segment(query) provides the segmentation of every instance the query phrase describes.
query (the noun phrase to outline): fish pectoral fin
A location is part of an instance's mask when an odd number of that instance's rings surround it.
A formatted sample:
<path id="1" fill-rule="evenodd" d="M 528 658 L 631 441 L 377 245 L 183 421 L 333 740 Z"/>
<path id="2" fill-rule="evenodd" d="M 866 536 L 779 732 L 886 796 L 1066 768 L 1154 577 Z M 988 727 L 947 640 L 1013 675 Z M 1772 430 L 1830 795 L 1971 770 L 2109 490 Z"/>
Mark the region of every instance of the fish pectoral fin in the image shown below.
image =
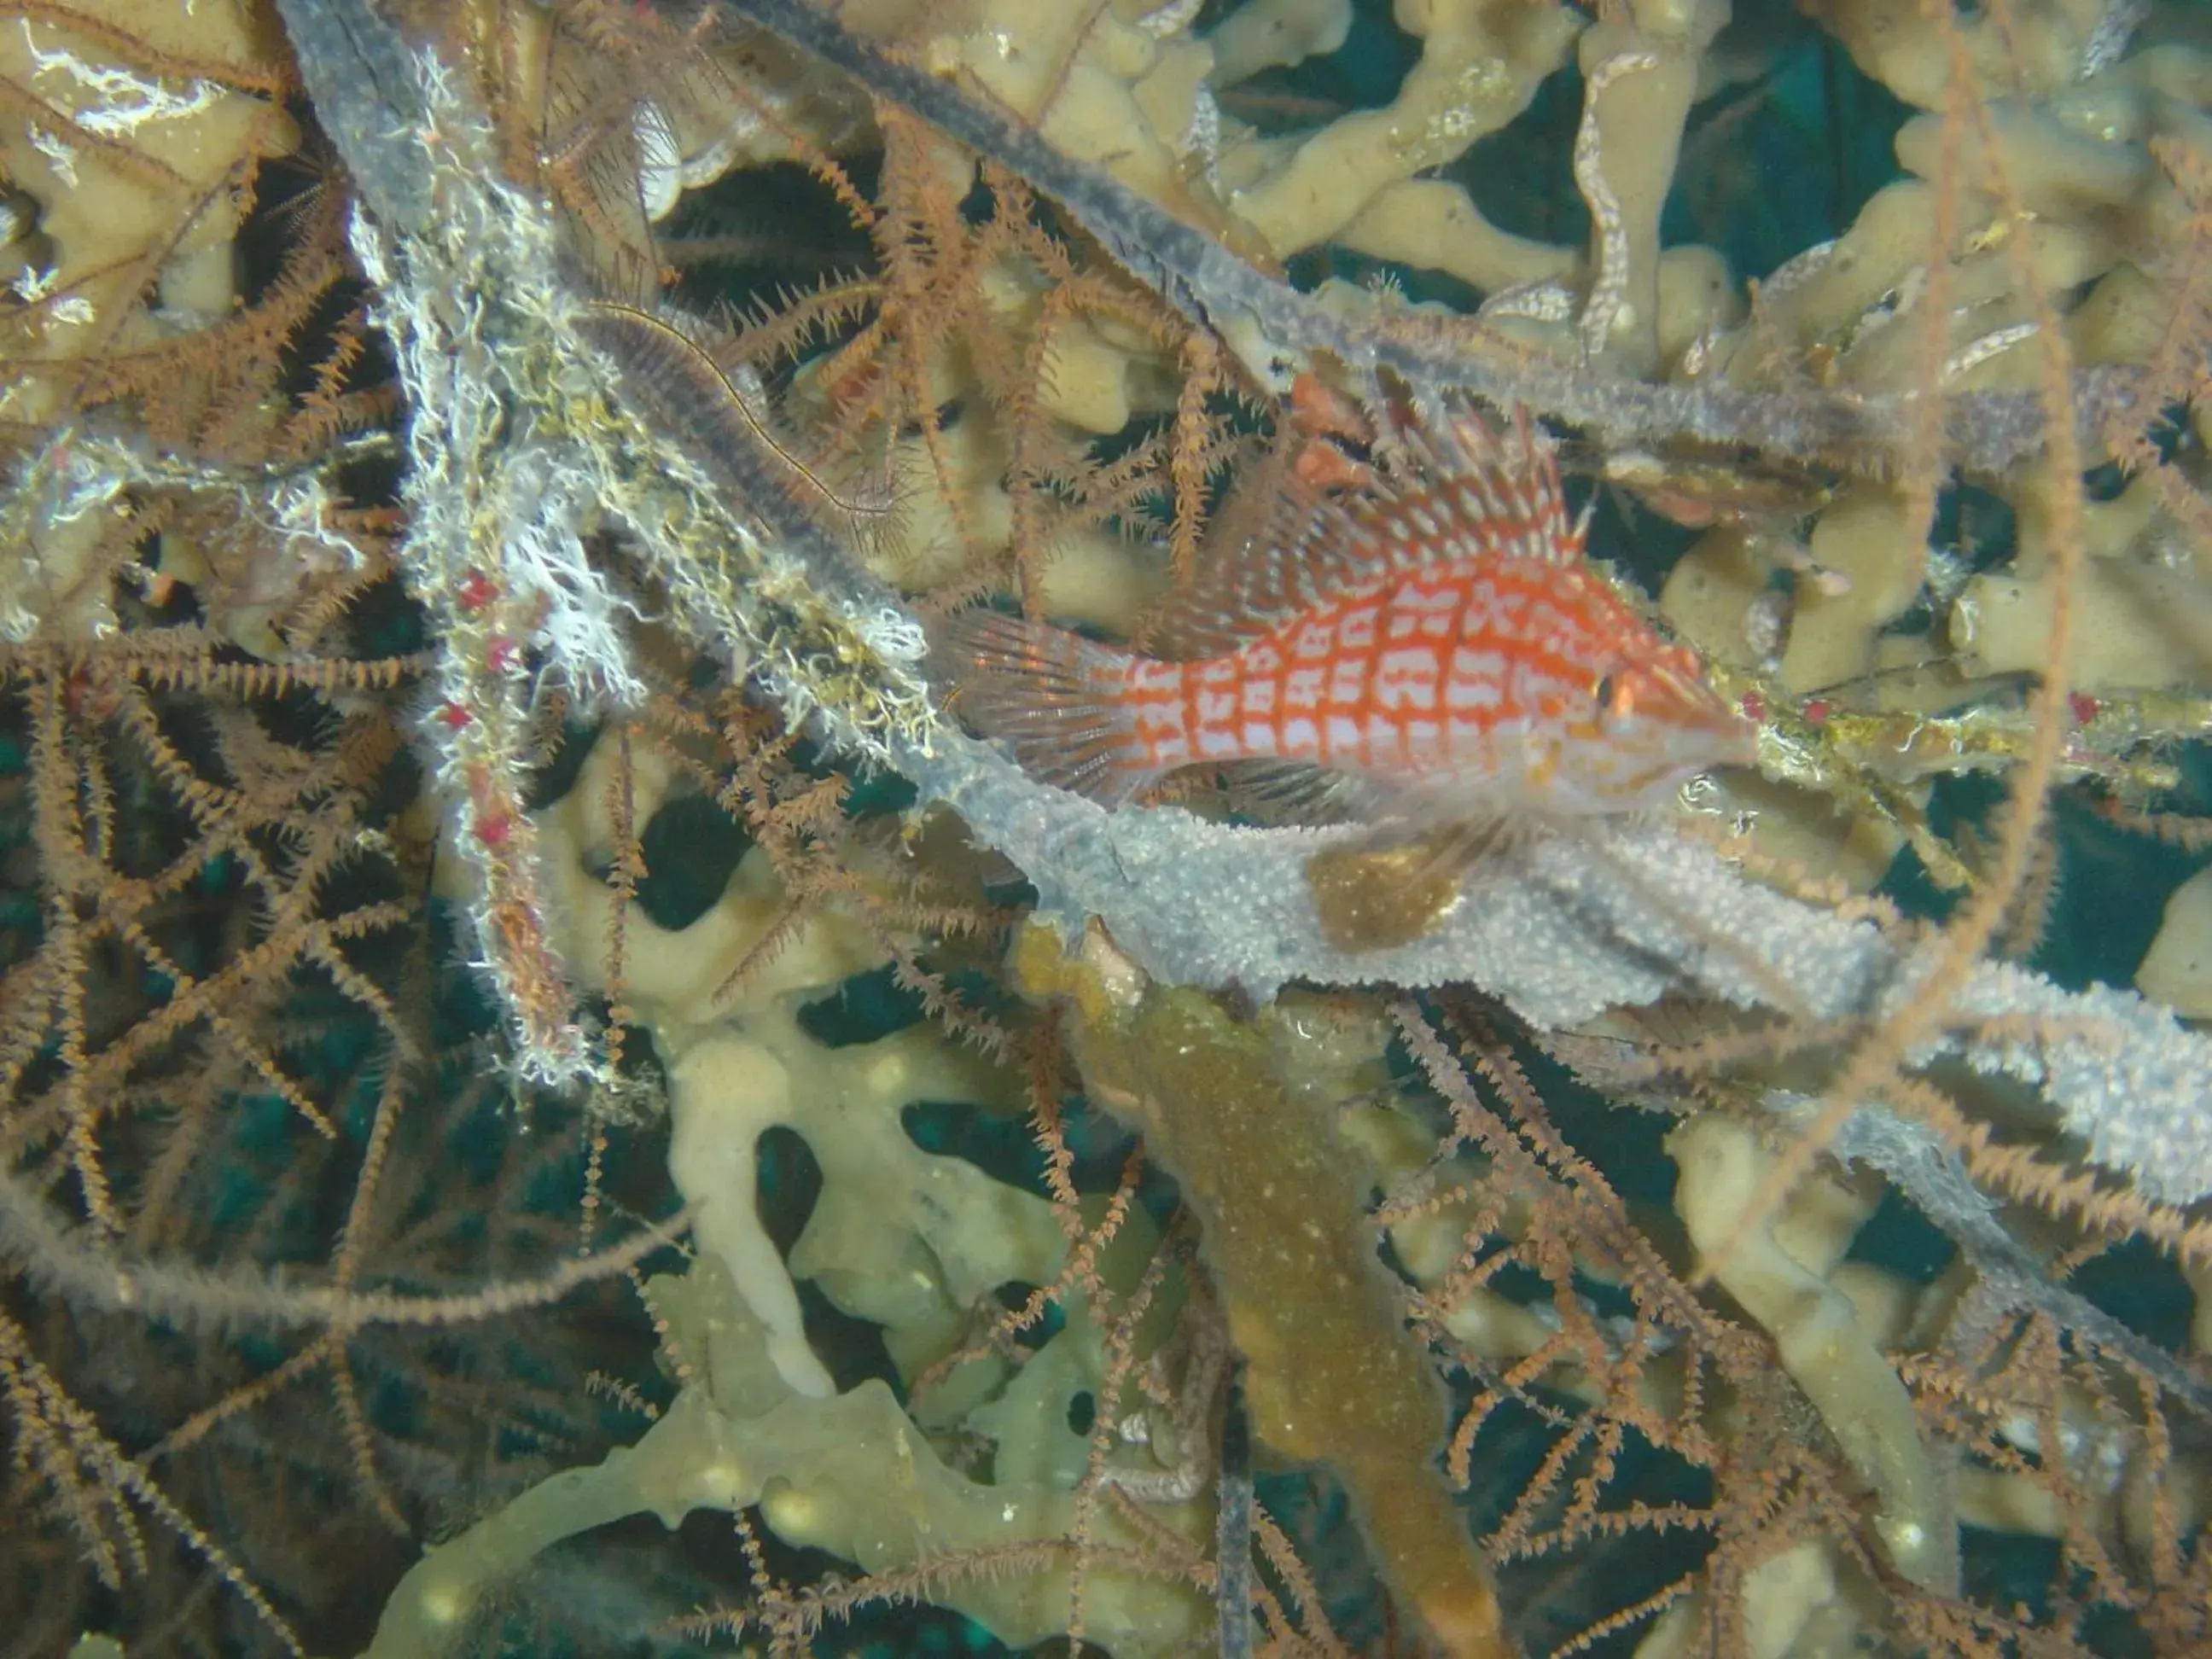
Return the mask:
<path id="1" fill-rule="evenodd" d="M 1508 855 L 1540 832 L 1540 820 L 1529 814 L 1518 812 L 1467 813 L 1464 809 L 1447 818 L 1417 811 L 1396 815 L 1374 822 L 1357 847 L 1370 856 L 1389 855 L 1410 880 L 1462 876 L 1482 863 Z"/>
<path id="2" fill-rule="evenodd" d="M 1433 931 L 1458 906 L 1467 872 L 1513 842 L 1515 821 L 1501 816 L 1445 823 L 1398 816 L 1369 825 L 1363 834 L 1326 848 L 1309 860 L 1305 871 L 1317 926 L 1327 942 L 1346 952 L 1364 952 L 1407 945 Z"/>

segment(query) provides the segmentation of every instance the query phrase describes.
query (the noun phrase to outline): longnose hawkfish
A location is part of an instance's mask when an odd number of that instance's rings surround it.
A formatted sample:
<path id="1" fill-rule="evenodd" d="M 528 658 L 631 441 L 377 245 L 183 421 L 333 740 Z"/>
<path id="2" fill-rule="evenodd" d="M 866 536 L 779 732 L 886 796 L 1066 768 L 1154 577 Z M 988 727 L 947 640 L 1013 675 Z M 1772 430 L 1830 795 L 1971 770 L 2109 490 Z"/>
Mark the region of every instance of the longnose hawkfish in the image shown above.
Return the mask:
<path id="1" fill-rule="evenodd" d="M 1751 759 L 1754 726 L 1708 684 L 1696 653 L 1666 639 L 1585 560 L 1586 520 L 1569 514 L 1551 441 L 1522 416 L 1503 433 L 1462 404 L 1424 426 L 1403 422 L 1390 447 L 1401 459 L 1389 475 L 1360 465 L 1357 488 L 1329 495 L 1308 488 L 1275 514 L 1271 530 L 1231 550 L 1168 604 L 1151 635 L 1158 655 L 1117 648 L 1042 623 L 976 609 L 958 614 L 938 629 L 933 662 L 957 683 L 954 708 L 1039 780 L 1116 806 L 1188 765 L 1233 765 L 1291 817 L 1364 823 L 1401 840 L 1457 826 L 1497 827 L 1638 811 L 1663 804 L 1692 774 Z"/>

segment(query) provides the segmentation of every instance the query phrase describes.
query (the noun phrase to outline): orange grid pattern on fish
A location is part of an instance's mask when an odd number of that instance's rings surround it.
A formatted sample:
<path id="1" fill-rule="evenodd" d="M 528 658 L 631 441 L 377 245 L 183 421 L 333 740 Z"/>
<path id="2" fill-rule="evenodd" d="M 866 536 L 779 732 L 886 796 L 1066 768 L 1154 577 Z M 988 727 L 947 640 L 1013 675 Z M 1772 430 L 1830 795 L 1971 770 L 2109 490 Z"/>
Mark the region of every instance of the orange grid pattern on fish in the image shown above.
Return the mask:
<path id="1" fill-rule="evenodd" d="M 1669 642 L 1585 562 L 1583 526 L 1569 517 L 1549 444 L 1523 420 L 1503 438 L 1469 410 L 1454 410 L 1437 429 L 1395 433 L 1405 467 L 1346 496 L 1287 504 L 1289 529 L 1233 550 L 1172 605 L 1161 622 L 1168 654 L 1146 655 L 1104 646 L 1048 625 L 983 611 L 965 613 L 942 630 L 937 659 L 960 683 L 958 710 L 1040 777 L 1116 805 L 1183 766 L 1265 764 L 1278 794 L 1369 821 L 1487 819 L 1522 813 L 1579 816 L 1656 805 L 1692 772 L 1749 757 L 1751 723 L 1706 685 L 1695 653 Z"/>

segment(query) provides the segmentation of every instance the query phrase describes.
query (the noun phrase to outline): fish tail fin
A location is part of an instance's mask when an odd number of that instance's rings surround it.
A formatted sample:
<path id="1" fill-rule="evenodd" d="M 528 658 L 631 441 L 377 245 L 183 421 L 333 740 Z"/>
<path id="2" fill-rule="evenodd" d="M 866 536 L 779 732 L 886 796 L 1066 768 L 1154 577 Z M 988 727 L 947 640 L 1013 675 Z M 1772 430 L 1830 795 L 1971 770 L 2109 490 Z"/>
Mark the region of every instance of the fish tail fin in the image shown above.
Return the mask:
<path id="1" fill-rule="evenodd" d="M 930 677 L 954 689 L 950 707 L 982 735 L 1001 741 L 1032 777 L 1111 806 L 1136 795 L 1162 775 L 1140 738 L 1129 684 L 1133 654 L 1055 627 L 982 608 L 958 613 L 931 626 Z"/>

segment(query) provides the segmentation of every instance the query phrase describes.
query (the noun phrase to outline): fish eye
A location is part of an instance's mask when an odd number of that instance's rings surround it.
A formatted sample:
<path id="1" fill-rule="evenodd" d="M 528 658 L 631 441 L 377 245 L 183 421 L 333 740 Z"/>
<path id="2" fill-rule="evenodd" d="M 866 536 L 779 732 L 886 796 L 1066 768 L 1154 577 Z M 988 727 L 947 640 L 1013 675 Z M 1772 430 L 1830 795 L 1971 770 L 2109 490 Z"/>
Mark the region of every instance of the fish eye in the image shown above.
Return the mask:
<path id="1" fill-rule="evenodd" d="M 1613 712 L 1618 687 L 1618 683 L 1614 676 L 1610 673 L 1600 676 L 1593 685 L 1592 693 L 1596 708 L 1601 714 L 1610 714 Z"/>

